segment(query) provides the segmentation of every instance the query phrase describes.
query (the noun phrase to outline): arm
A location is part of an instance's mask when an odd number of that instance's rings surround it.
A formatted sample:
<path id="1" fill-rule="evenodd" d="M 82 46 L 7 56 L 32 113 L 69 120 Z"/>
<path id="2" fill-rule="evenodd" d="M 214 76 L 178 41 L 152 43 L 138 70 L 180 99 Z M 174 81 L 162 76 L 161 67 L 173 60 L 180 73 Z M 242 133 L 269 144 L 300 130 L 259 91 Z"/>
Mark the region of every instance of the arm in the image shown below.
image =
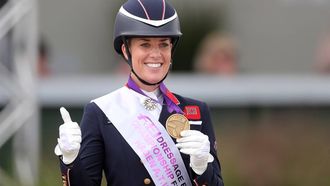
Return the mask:
<path id="1" fill-rule="evenodd" d="M 67 165 L 61 160 L 61 169 L 63 181 L 71 184 L 67 184 L 73 186 L 77 185 L 82 186 L 97 186 L 101 185 L 103 163 L 104 159 L 104 151 L 102 137 L 99 127 L 102 120 L 100 116 L 96 112 L 96 108 L 97 106 L 93 103 L 91 103 L 86 106 L 81 123 L 81 128 L 82 138 L 81 147 L 79 153 L 77 157 L 71 164 Z"/>
<path id="2" fill-rule="evenodd" d="M 209 137 L 210 145 L 210 154 L 214 157 L 214 161 L 210 163 L 208 163 L 206 171 L 201 175 L 196 175 L 196 177 L 194 180 L 195 184 L 200 185 L 204 184 L 208 185 L 217 186 L 222 186 L 224 185 L 223 180 L 221 174 L 221 169 L 220 162 L 217 156 L 216 144 L 216 140 L 214 131 L 208 107 L 206 104 L 203 104 L 202 111 L 203 114 L 204 112 L 202 131 L 200 131 Z"/>
<path id="3" fill-rule="evenodd" d="M 178 139 L 176 146 L 181 150 L 179 151 L 185 154 L 190 155 L 190 167 L 194 173 L 193 177 L 193 181 L 195 185 L 202 185 L 223 186 L 223 180 L 222 182 L 220 163 L 217 156 L 215 144 L 215 137 L 208 108 L 206 104 L 202 103 L 204 104 L 200 104 L 201 115 L 201 119 L 203 122 L 200 130 L 185 130 L 180 133 L 182 137 Z"/>

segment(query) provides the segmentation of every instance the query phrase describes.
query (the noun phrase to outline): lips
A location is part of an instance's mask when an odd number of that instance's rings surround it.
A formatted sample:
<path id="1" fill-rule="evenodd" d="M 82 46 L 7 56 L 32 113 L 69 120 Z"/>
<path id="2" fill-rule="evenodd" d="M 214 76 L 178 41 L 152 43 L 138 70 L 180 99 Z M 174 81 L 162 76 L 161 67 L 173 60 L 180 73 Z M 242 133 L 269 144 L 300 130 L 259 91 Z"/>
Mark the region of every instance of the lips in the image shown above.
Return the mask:
<path id="1" fill-rule="evenodd" d="M 162 64 L 160 63 L 146 63 L 145 62 L 146 66 L 153 68 L 157 68 L 162 66 Z"/>

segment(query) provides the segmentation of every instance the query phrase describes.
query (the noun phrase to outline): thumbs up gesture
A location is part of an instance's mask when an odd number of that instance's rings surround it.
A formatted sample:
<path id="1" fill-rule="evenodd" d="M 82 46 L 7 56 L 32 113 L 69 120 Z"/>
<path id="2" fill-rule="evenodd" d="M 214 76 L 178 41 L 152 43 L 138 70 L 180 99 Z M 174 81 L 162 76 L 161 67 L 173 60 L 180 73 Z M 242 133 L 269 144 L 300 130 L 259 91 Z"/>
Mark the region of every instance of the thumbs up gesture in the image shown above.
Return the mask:
<path id="1" fill-rule="evenodd" d="M 81 139 L 81 131 L 79 126 L 77 122 L 72 122 L 69 112 L 63 107 L 61 107 L 60 110 L 61 115 L 64 122 L 59 128 L 59 134 L 58 143 L 56 147 L 55 148 L 55 154 L 58 156 L 62 155 L 62 160 L 65 164 L 69 164 L 73 162 L 76 158 L 78 155 L 80 147 Z"/>

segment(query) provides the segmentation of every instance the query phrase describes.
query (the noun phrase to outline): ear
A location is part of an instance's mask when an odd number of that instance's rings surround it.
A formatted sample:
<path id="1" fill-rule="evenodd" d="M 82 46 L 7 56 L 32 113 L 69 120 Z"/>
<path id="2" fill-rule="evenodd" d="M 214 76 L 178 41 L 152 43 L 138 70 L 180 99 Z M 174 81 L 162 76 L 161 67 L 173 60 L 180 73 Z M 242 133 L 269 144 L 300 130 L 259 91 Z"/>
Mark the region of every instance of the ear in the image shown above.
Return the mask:
<path id="1" fill-rule="evenodd" d="M 121 48 L 123 55 L 126 60 L 128 60 L 128 58 L 125 45 L 123 43 L 121 47 Z"/>

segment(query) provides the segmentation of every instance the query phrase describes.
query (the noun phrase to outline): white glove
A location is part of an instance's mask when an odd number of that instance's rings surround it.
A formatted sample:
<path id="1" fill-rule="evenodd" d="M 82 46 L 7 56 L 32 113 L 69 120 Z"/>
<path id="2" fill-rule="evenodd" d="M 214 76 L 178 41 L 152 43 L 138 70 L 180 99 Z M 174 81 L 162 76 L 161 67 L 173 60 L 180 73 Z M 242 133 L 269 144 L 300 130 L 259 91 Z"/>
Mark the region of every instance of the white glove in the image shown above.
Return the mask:
<path id="1" fill-rule="evenodd" d="M 176 146 L 181 150 L 179 151 L 185 154 L 190 155 L 190 166 L 194 171 L 196 174 L 201 175 L 204 173 L 207 168 L 208 161 L 209 162 L 213 162 L 214 158 L 213 157 L 209 152 L 210 152 L 210 144 L 208 136 L 196 130 L 185 130 L 180 133 L 182 137 L 182 138 L 177 139 L 177 142 Z"/>
<path id="2" fill-rule="evenodd" d="M 79 126 L 77 122 L 72 122 L 69 112 L 63 107 L 61 107 L 60 110 L 61 115 L 64 122 L 64 124 L 60 125 L 59 130 L 59 134 L 58 143 L 56 147 L 55 148 L 55 154 L 58 156 L 62 155 L 62 160 L 65 164 L 69 164 L 73 162 L 76 158 L 78 155 L 80 147 L 81 139 L 81 131 Z"/>

